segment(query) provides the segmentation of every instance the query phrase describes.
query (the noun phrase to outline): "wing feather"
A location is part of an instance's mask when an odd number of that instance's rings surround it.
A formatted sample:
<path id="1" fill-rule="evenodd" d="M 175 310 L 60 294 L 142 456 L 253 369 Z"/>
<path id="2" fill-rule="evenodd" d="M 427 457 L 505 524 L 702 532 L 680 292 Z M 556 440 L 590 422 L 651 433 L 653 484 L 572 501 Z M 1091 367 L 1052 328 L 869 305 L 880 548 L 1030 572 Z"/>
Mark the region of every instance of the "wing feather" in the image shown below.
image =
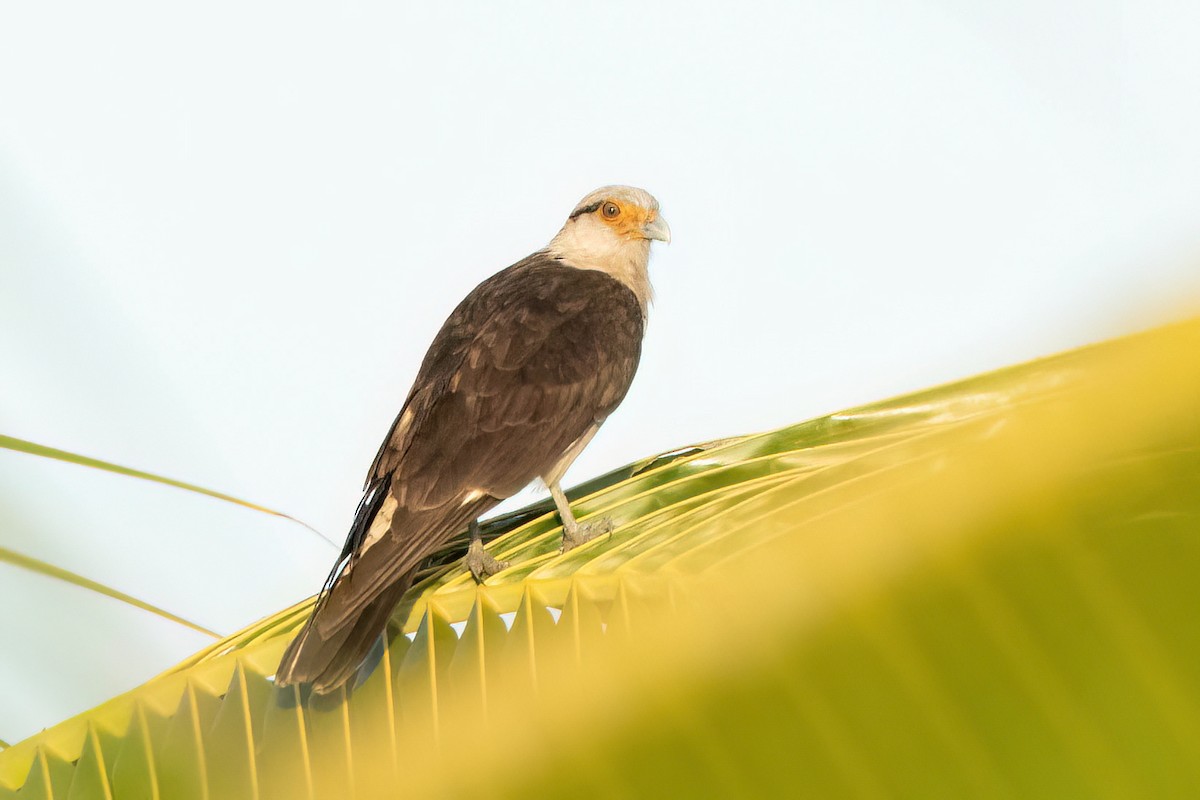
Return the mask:
<path id="1" fill-rule="evenodd" d="M 279 675 L 283 683 L 312 680 L 319 691 L 337 687 L 369 647 L 387 599 L 401 596 L 418 565 L 475 518 L 552 468 L 578 439 L 603 421 L 623 398 L 638 366 L 644 322 L 640 303 L 632 291 L 605 273 L 565 266 L 542 251 L 491 277 L 467 296 L 446 321 L 422 363 L 416 381 L 368 472 L 367 487 L 385 488 L 396 501 L 389 531 L 379 538 L 365 536 L 381 506 L 377 496 L 360 507 L 343 559 L 304 632 L 290 650 Z"/>

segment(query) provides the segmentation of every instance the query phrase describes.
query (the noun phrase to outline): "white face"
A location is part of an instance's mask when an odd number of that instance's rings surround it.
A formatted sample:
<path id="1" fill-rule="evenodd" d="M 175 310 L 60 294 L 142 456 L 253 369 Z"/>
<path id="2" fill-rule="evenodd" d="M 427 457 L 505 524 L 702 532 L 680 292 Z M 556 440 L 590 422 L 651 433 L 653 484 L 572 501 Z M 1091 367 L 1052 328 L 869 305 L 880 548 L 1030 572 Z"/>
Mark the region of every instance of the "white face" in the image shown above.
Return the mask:
<path id="1" fill-rule="evenodd" d="M 624 283 L 636 294 L 645 311 L 651 296 L 647 267 L 651 240 L 670 241 L 670 229 L 660 214 L 657 201 L 646 191 L 632 187 L 610 186 L 593 191 L 579 203 L 562 229 L 550 244 L 548 251 L 564 263 L 580 268 L 604 271 Z"/>
<path id="2" fill-rule="evenodd" d="M 608 186 L 595 190 L 580 201 L 572 212 L 564 231 L 573 225 L 580 227 L 579 235 L 587 231 L 590 238 L 603 238 L 605 234 L 618 241 L 637 243 L 650 240 L 670 241 L 669 227 L 659 213 L 659 205 L 656 199 L 646 191 L 634 187 L 620 186 Z M 592 223 L 598 222 L 602 224 L 597 226 Z"/>

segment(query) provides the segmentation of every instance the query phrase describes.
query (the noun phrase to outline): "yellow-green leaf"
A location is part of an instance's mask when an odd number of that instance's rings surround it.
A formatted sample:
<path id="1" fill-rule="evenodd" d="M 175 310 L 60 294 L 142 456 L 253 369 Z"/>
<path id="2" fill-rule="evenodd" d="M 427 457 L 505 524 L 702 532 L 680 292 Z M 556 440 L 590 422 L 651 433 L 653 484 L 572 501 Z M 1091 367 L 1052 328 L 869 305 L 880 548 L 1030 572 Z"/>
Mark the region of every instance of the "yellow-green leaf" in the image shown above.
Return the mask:
<path id="1" fill-rule="evenodd" d="M 7 563 L 114 599 L 215 638 L 220 638 L 219 634 L 206 628 L 158 607 L 78 574 L 6 548 L 0 547 L 0 562 Z"/>
<path id="2" fill-rule="evenodd" d="M 223 493 L 185 482 L 71 452 L 0 434 L 0 448 L 6 449 L 70 463 L 178 488 L 210 497 L 295 522 L 329 542 L 325 536 L 307 524 L 287 514 Z"/>
<path id="3" fill-rule="evenodd" d="M 578 498 L 580 516 L 607 515 L 619 524 L 613 534 L 561 556 L 557 520 L 542 506 L 488 526 L 491 551 L 514 566 L 477 587 L 448 552 L 398 608 L 389 645 L 357 691 L 320 698 L 274 688 L 269 675 L 309 607 L 301 603 L 217 644 L 145 685 L 0 753 L 0 791 L 39 792 L 39 753 L 78 763 L 75 781 L 103 792 L 126 748 L 158 758 L 140 777 L 162 783 L 171 759 L 205 772 L 209 797 L 656 796 L 1166 797 L 1195 795 L 1200 784 L 1200 486 L 1200 321 L 1193 321 L 762 434 L 705 446 L 624 471 Z"/>

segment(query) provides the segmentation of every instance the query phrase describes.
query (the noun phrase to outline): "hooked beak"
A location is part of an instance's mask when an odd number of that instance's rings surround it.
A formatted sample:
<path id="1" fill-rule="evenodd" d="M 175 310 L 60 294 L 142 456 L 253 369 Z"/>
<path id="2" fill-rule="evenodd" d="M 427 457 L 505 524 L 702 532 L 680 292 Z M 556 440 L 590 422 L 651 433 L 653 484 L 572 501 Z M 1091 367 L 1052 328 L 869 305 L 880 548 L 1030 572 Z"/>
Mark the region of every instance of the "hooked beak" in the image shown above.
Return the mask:
<path id="1" fill-rule="evenodd" d="M 643 228 L 643 234 L 646 239 L 662 241 L 669 244 L 671 240 L 671 234 L 669 226 L 666 221 L 661 215 L 657 215 L 655 218 L 646 223 Z"/>

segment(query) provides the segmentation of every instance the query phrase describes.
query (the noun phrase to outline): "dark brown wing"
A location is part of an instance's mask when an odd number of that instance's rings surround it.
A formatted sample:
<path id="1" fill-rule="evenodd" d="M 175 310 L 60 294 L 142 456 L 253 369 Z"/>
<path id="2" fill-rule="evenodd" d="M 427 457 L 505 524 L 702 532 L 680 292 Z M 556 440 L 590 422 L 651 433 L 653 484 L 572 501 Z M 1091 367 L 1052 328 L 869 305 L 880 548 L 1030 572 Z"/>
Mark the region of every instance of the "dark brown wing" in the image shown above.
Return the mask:
<path id="1" fill-rule="evenodd" d="M 452 313 L 430 347 L 407 400 L 368 474 L 368 489 L 387 491 L 396 504 L 389 532 L 372 540 L 367 535 L 381 502 L 363 503 L 346 548 L 348 559 L 279 669 L 283 682 L 314 680 L 329 685 L 332 658 L 344 673 L 351 641 L 365 638 L 361 619 L 377 616 L 380 597 L 396 595 L 398 582 L 406 585 L 415 567 L 470 521 L 549 470 L 577 439 L 607 416 L 625 396 L 638 364 L 643 330 L 642 310 L 632 291 L 603 272 L 567 267 L 540 252 L 482 282 Z M 324 654 L 307 668 L 304 648 Z M 341 680 L 352 675 L 357 656 Z M 369 649 L 374 634 L 361 645 Z"/>
<path id="2" fill-rule="evenodd" d="M 547 257 L 532 257 L 492 277 L 474 290 L 447 321 L 426 358 L 410 401 L 378 461 L 375 478 L 389 477 L 391 494 L 408 514 L 425 516 L 429 512 L 457 517 L 466 498 L 478 495 L 497 501 L 511 495 L 547 471 L 573 442 L 612 411 L 626 394 L 639 360 L 643 325 L 642 311 L 632 291 L 602 272 L 566 267 Z M 435 532 L 436 525 L 422 524 L 418 532 L 393 521 L 391 534 L 355 554 L 352 565 L 358 590 L 373 594 L 461 529 L 469 517 L 450 530 Z M 351 601 L 340 613 L 353 614 L 360 603 Z"/>
<path id="3" fill-rule="evenodd" d="M 411 492 L 423 493 L 421 474 L 430 463 L 444 462 L 445 446 L 492 449 L 492 442 L 474 441 L 480 435 L 511 428 L 538 428 L 553 415 L 571 412 L 601 421 L 624 397 L 638 364 L 644 320 L 634 293 L 603 272 L 567 267 L 540 252 L 485 280 L 466 297 L 445 322 L 428 351 L 410 393 L 369 471 L 366 484 L 400 472 L 408 477 Z M 417 453 L 407 455 L 415 442 Z M 530 456 L 540 448 L 529 447 Z"/>

